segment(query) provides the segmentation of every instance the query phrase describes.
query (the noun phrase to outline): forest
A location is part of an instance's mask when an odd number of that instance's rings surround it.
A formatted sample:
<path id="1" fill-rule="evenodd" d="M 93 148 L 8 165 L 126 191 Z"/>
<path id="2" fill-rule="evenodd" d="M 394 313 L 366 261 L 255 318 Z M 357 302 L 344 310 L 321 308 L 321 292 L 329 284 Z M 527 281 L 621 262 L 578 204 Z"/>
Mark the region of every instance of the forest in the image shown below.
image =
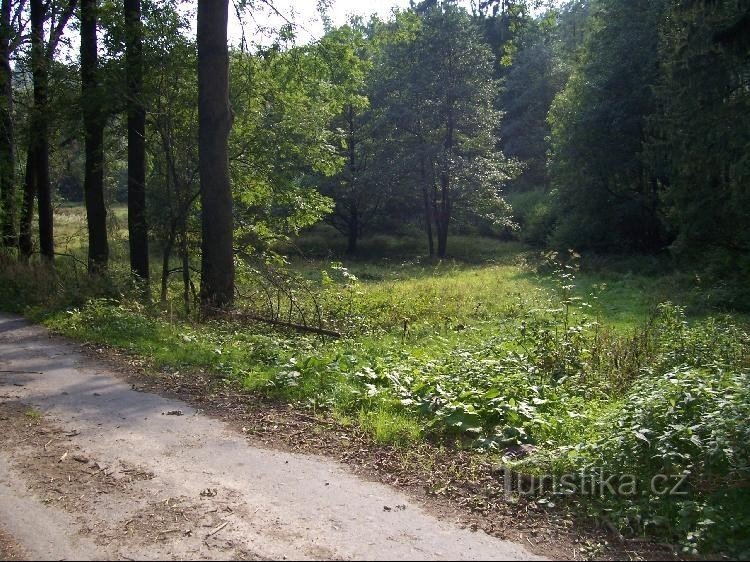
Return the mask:
<path id="1" fill-rule="evenodd" d="M 320 37 L 302 42 L 291 19 L 256 42 L 252 14 L 275 9 L 272 0 L 1 0 L 0 31 L 0 310 L 17 313 L 75 340 L 106 347 L 147 365 L 156 377 L 181 371 L 238 389 L 246 401 L 272 401 L 363 436 L 367 442 L 425 466 L 446 454 L 456 459 L 456 473 L 429 493 L 470 500 L 479 512 L 491 511 L 497 500 L 492 490 L 469 485 L 477 465 L 504 464 L 517 475 L 634 475 L 639 494 L 582 496 L 538 493 L 531 501 L 542 512 L 564 513 L 622 539 L 669 546 L 674 556 L 750 557 L 750 6 L 746 0 L 412 0 L 410 7 L 334 26 L 319 2 L 325 29 Z M 646 486 L 658 474 L 685 482 L 679 494 L 661 495 Z M 232 10 L 245 24 L 240 42 L 228 41 L 227 22 Z M 403 452 L 419 445 L 417 461 Z"/>

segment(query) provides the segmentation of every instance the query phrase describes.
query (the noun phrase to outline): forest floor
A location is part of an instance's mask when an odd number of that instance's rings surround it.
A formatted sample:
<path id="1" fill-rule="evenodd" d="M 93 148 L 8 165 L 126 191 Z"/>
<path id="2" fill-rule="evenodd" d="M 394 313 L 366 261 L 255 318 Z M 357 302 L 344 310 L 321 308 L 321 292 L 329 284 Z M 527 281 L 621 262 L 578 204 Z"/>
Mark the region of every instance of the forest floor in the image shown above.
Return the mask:
<path id="1" fill-rule="evenodd" d="M 184 402 L 144 390 L 136 372 L 124 373 L 105 360 L 89 356 L 76 345 L 14 317 L 2 316 L 0 320 L 0 417 L 3 429 L 0 439 L 0 553 L 5 557 L 97 559 L 255 559 L 259 558 L 328 559 L 534 559 L 532 552 L 565 555 L 556 545 L 517 544 L 463 527 L 399 490 L 355 476 L 340 464 L 325 458 L 269 448 L 255 432 L 238 429 Z"/>

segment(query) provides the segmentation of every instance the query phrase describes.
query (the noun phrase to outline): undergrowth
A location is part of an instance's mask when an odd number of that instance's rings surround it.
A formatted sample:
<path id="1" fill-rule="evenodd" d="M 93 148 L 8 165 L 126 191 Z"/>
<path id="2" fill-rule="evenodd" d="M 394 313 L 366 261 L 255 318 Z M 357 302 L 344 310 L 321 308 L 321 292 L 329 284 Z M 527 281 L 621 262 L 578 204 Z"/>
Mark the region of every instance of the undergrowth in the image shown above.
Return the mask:
<path id="1" fill-rule="evenodd" d="M 455 262 L 344 266 L 309 262 L 296 266 L 296 275 L 311 287 L 329 325 L 345 333 L 340 341 L 274 330 L 258 324 L 247 325 L 179 316 L 174 307 L 142 304 L 138 288 L 116 271 L 93 282 L 72 268 L 2 264 L 0 299 L 4 308 L 30 314 L 59 332 L 83 341 L 116 346 L 149 360 L 154 367 L 178 370 L 207 369 L 257 392 L 360 426 L 376 439 L 405 447 L 421 438 L 498 458 L 524 445 L 528 457 L 502 459 L 515 473 L 550 477 L 632 475 L 635 494 L 564 494 L 560 497 L 545 489 L 537 490 L 544 505 L 571 508 L 604 518 L 623 532 L 661 538 L 681 545 L 688 553 L 709 552 L 748 557 L 750 545 L 746 530 L 750 527 L 750 340 L 742 326 L 729 316 L 704 316 L 689 320 L 685 307 L 640 296 L 632 314 L 612 319 L 613 300 L 604 284 L 579 271 L 579 255 L 565 255 L 547 254 L 533 271 L 526 260 L 507 259 L 482 266 Z M 658 494 L 649 487 L 655 475 L 684 480 L 679 495 Z"/>

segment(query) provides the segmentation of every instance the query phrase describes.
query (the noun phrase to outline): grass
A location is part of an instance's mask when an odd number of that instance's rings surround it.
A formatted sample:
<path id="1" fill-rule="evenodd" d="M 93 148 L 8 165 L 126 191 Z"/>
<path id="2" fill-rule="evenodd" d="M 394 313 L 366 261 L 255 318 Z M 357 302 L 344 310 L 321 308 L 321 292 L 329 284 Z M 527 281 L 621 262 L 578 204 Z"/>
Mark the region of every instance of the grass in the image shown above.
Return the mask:
<path id="1" fill-rule="evenodd" d="M 58 252 L 74 255 L 78 257 L 85 257 L 87 242 L 85 209 L 81 204 L 67 203 L 61 203 L 55 207 L 55 244 Z M 127 205 L 117 203 L 108 209 L 108 234 L 113 261 L 126 258 L 128 254 L 127 239 Z"/>
<path id="2" fill-rule="evenodd" d="M 25 411 L 24 410 L 24 415 L 31 420 L 35 422 L 38 422 L 43 417 L 43 413 L 36 409 L 32 408 Z"/>
<path id="3" fill-rule="evenodd" d="M 56 271 L 3 264 L 0 303 L 7 309 L 24 311 L 57 331 L 83 341 L 115 346 L 148 360 L 157 370 L 205 369 L 241 383 L 248 389 L 361 427 L 378 441 L 404 448 L 423 439 L 500 458 L 507 447 L 532 443 L 537 451 L 517 469 L 555 474 L 588 466 L 594 461 L 617 471 L 617 458 L 652 458 L 656 442 L 665 447 L 659 458 L 673 458 L 668 467 L 641 461 L 641 480 L 658 470 L 689 470 L 717 478 L 747 478 L 747 397 L 741 392 L 750 362 L 746 315 L 722 316 L 703 280 L 653 258 L 583 259 L 583 268 L 567 255 L 546 261 L 527 246 L 474 236 L 452 236 L 449 260 L 428 260 L 418 257 L 423 243 L 419 236 L 377 236 L 362 242 L 363 259 L 342 258 L 343 240 L 323 228 L 296 241 L 288 269 L 322 307 L 326 324 L 345 333 L 341 340 L 271 330 L 260 324 L 243 325 L 181 317 L 178 297 L 165 307 L 141 304 L 123 271 L 124 247 L 121 227 L 113 245 L 115 261 L 111 277 L 93 283 L 63 260 Z M 618 526 L 679 542 L 689 551 L 744 553 L 746 542 L 731 542 L 731 533 L 710 530 L 720 521 L 730 530 L 750 519 L 737 497 L 710 495 L 696 484 L 689 504 L 673 502 L 654 507 L 653 498 L 619 499 L 605 505 L 592 500 L 577 508 L 605 510 Z M 58 245 L 82 257 L 81 209 L 64 208 L 59 211 Z M 711 421 L 721 412 L 734 412 L 733 430 Z M 699 410 L 677 407 L 685 397 L 705 396 Z M 253 291 L 253 276 L 245 271 L 240 277 L 243 292 Z M 719 443 L 734 456 L 724 458 L 706 444 Z M 693 433 L 674 438 L 675 427 L 689 427 Z M 112 214 L 123 225 L 122 209 Z M 664 402 L 648 399 L 664 392 Z"/>
<path id="4" fill-rule="evenodd" d="M 361 409 L 357 420 L 359 425 L 366 431 L 372 434 L 377 441 L 385 443 L 391 443 L 401 447 L 416 442 L 420 437 L 423 430 L 419 421 L 398 411 L 381 406 L 374 410 Z"/>

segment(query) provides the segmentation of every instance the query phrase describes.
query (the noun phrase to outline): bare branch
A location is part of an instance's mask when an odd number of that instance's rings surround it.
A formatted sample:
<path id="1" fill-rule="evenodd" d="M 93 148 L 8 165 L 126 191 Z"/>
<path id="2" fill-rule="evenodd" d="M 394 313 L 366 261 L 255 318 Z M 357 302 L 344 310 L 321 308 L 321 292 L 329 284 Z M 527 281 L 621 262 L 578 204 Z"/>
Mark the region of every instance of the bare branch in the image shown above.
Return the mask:
<path id="1" fill-rule="evenodd" d="M 68 0 L 68 3 L 60 16 L 60 18 L 56 25 L 54 25 L 50 31 L 50 36 L 45 54 L 48 60 L 52 58 L 62 35 L 65 27 L 72 16 L 77 4 L 77 0 Z"/>

